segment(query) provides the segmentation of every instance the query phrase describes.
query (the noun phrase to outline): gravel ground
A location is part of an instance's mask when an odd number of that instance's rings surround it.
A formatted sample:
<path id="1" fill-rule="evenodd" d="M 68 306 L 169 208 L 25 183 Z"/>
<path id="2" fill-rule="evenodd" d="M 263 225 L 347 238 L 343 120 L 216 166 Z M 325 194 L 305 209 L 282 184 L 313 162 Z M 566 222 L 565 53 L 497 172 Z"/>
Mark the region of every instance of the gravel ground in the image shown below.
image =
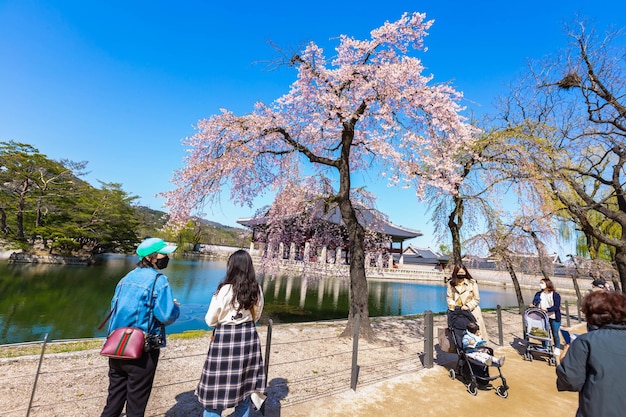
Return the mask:
<path id="1" fill-rule="evenodd" d="M 271 348 L 268 353 L 264 345 L 265 357 L 269 352 L 268 396 L 265 416 L 280 416 L 301 415 L 307 405 L 322 401 L 331 411 L 335 401 L 342 401 L 341 396 L 351 392 L 351 371 L 353 339 L 338 337 L 345 327 L 345 321 L 274 325 L 271 337 Z M 98 416 L 105 402 L 107 389 L 107 359 L 99 355 L 97 350 L 46 355 L 42 363 L 30 414 L 32 416 Z M 422 365 L 424 345 L 424 327 L 422 317 L 390 317 L 371 319 L 378 341 L 368 342 L 362 339 L 358 343 L 358 359 L 359 369 L 357 390 L 374 389 L 397 379 L 426 372 Z M 201 416 L 202 410 L 193 393 L 200 374 L 209 340 L 208 335 L 189 339 L 171 339 L 161 355 L 153 391 L 148 406 L 147 416 Z M 0 360 L 0 417 L 26 416 L 39 364 L 39 355 Z M 504 311 L 503 316 L 503 338 L 508 342 L 521 335 L 521 316 L 512 312 Z M 498 326 L 495 312 L 483 312 L 492 342 L 498 343 Z M 445 316 L 435 316 L 435 339 L 438 327 L 445 327 Z M 267 342 L 267 326 L 259 326 L 259 332 L 265 346 Z M 252 417 L 259 417 L 261 413 L 253 412 Z"/>

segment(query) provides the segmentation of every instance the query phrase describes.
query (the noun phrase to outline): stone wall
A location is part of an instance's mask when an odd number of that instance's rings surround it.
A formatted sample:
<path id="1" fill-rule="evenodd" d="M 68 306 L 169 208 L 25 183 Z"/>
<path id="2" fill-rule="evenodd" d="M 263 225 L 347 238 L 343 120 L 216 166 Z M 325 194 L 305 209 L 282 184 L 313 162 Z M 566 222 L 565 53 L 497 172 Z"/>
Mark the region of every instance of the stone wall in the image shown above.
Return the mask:
<path id="1" fill-rule="evenodd" d="M 14 252 L 9 256 L 8 261 L 10 263 L 32 263 L 55 264 L 78 265 L 88 265 L 92 263 L 92 257 L 68 257 L 57 255 L 35 255 L 22 252 Z"/>
<path id="2" fill-rule="evenodd" d="M 366 268 L 367 279 L 374 279 L 408 281 L 435 282 L 445 283 L 449 278 L 449 273 L 430 266 L 410 265 L 405 265 L 401 268 Z M 274 260 L 271 266 L 285 272 L 289 271 L 299 273 L 306 270 L 308 273 L 324 275 L 342 275 L 346 276 L 350 273 L 347 265 L 326 264 L 310 263 L 305 267 L 302 261 L 282 260 Z M 513 284 L 510 276 L 507 271 L 486 270 L 469 268 L 470 274 L 483 286 L 498 286 L 513 289 Z M 552 276 L 551 279 L 559 293 L 575 297 L 575 291 L 572 277 L 562 277 Z M 515 273 L 522 289 L 539 290 L 539 281 L 544 277 L 538 274 Z M 577 281 L 583 296 L 591 287 L 591 279 L 582 278 Z M 259 258 L 255 258 L 255 262 L 261 262 Z"/>

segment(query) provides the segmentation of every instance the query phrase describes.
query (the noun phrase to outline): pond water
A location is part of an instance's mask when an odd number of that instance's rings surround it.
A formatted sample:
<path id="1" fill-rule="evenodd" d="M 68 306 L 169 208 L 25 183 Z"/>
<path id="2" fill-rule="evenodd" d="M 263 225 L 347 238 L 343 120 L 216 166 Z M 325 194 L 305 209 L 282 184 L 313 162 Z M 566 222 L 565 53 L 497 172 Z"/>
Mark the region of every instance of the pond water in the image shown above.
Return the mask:
<path id="1" fill-rule="evenodd" d="M 134 268 L 137 258 L 111 255 L 100 265 L 87 267 L 37 264 L 9 264 L 5 261 L 0 262 L 0 344 L 42 340 L 47 332 L 50 340 L 98 337 L 105 336 L 106 329 L 98 330 L 98 326 L 109 312 L 110 301 L 117 283 L 121 277 Z M 266 302 L 264 313 L 276 323 L 283 323 L 347 318 L 349 308 L 349 283 L 347 279 L 332 277 L 309 279 L 288 275 L 260 278 Z M 226 261 L 204 261 L 181 259 L 172 259 L 165 273 L 169 280 L 174 295 L 181 303 L 181 318 L 167 329 L 172 333 L 189 330 L 208 329 L 203 319 L 212 295 L 225 273 Z M 446 310 L 445 285 L 404 282 L 395 282 L 371 280 L 368 284 L 370 317 L 418 314 L 428 310 L 438 312 Z M 518 305 L 512 289 L 483 286 L 481 290 L 481 308 Z M 533 295 L 524 293 L 525 300 Z"/>

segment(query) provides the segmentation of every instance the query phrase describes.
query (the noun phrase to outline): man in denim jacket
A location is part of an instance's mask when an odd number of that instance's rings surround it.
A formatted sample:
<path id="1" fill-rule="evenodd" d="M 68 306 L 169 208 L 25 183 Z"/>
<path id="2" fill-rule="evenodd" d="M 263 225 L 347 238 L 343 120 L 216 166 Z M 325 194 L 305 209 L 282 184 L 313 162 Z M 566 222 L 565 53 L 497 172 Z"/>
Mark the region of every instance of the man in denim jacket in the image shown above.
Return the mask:
<path id="1" fill-rule="evenodd" d="M 165 346 L 165 326 L 174 322 L 180 315 L 179 303 L 173 297 L 167 277 L 158 271 L 166 269 L 170 254 L 178 247 L 165 243 L 162 239 L 148 238 L 138 246 L 137 253 L 140 258 L 136 268 L 118 282 L 111 304 L 112 313 L 109 325 L 109 334 L 117 328 L 126 327 L 134 327 L 143 330 L 147 338 L 157 340 L 140 358 L 135 360 L 109 359 L 109 386 L 107 403 L 100 417 L 119 417 L 126 404 L 126 417 L 143 417 L 151 391 L 160 352 L 159 348 Z"/>

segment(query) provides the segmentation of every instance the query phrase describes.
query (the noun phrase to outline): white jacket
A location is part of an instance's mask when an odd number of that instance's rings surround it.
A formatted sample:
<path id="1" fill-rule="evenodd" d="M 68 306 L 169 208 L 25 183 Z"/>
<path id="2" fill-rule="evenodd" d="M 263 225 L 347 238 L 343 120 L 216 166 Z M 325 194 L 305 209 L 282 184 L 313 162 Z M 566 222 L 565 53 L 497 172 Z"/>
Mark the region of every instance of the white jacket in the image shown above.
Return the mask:
<path id="1" fill-rule="evenodd" d="M 218 324 L 222 324 L 235 325 L 244 323 L 250 321 L 257 322 L 261 316 L 264 304 L 264 299 L 262 290 L 259 286 L 259 299 L 257 303 L 254 307 L 254 318 L 251 310 L 238 310 L 239 304 L 235 299 L 234 307 L 231 302 L 233 299 L 232 285 L 226 284 L 220 289 L 218 293 L 213 295 L 209 308 L 205 316 L 205 321 L 209 327 L 215 328 Z"/>

